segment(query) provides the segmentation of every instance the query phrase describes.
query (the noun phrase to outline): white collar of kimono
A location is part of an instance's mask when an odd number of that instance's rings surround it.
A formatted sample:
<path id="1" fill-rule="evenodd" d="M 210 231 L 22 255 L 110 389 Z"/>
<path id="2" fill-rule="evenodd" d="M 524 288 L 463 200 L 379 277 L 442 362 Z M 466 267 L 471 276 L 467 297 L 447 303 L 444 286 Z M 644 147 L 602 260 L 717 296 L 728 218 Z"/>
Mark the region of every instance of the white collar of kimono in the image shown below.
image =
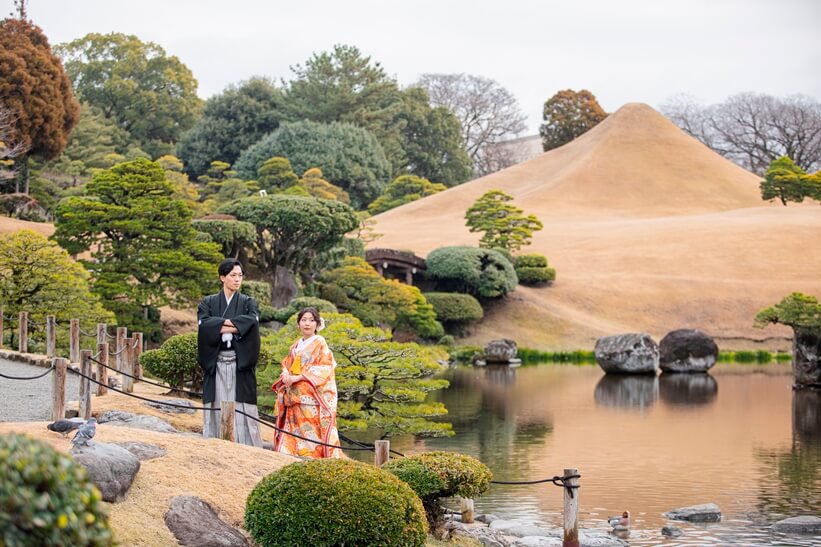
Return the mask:
<path id="1" fill-rule="evenodd" d="M 306 339 L 302 338 L 300 338 L 297 344 L 296 351 L 300 351 L 316 339 L 318 335 L 316 334 Z"/>
<path id="2" fill-rule="evenodd" d="M 226 311 L 230 305 L 233 298 L 236 294 L 236 292 L 231 295 L 230 297 L 226 295 L 225 291 L 221 291 L 223 292 L 223 295 L 226 300 Z"/>

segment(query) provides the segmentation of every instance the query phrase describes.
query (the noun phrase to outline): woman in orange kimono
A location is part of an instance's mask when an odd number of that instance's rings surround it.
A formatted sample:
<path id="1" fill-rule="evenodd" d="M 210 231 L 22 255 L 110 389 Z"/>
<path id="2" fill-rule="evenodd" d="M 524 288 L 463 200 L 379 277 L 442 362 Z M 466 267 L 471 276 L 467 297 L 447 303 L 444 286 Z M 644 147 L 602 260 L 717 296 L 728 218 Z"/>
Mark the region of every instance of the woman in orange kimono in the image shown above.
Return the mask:
<path id="1" fill-rule="evenodd" d="M 299 311 L 297 321 L 302 336 L 291 347 L 288 355 L 282 362 L 282 372 L 280 378 L 271 388 L 277 392 L 276 422 L 277 428 L 311 439 L 339 447 L 339 439 L 336 424 L 337 392 L 334 372 L 336 362 L 324 338 L 316 333 L 321 329 L 322 321 L 318 310 L 309 307 Z M 277 431 L 274 444 L 275 451 L 300 457 L 315 458 L 341 458 L 341 449 L 321 445 Z"/>

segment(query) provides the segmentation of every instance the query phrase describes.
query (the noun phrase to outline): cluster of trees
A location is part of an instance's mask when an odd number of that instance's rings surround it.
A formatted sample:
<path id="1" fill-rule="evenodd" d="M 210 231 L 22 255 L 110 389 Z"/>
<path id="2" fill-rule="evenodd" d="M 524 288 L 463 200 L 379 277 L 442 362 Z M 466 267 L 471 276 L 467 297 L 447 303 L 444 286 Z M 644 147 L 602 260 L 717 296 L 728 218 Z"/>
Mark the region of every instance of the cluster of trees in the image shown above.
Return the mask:
<path id="1" fill-rule="evenodd" d="M 705 105 L 686 95 L 674 97 L 662 106 L 662 112 L 682 129 L 716 152 L 755 173 L 763 176 L 771 163 L 783 156 L 791 158 L 798 167 L 808 172 L 821 169 L 821 102 L 809 97 L 801 95 L 779 98 L 764 94 L 744 93 L 730 97 L 719 104 Z"/>

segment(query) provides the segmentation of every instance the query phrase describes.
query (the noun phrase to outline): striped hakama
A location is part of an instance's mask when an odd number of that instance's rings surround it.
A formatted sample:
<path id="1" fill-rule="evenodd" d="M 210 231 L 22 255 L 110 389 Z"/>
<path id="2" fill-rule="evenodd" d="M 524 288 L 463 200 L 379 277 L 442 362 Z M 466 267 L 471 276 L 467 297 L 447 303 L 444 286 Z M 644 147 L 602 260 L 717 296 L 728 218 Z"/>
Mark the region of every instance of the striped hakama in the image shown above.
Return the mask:
<path id="1" fill-rule="evenodd" d="M 207 408 L 219 408 L 220 401 L 235 401 L 236 357 L 236 352 L 231 350 L 227 351 L 219 351 L 216 372 L 216 394 L 214 402 L 203 404 Z M 236 442 L 262 448 L 262 442 L 259 423 L 239 413 L 240 411 L 256 418 L 259 416 L 257 406 L 253 404 L 236 402 L 235 427 Z M 203 437 L 209 438 L 219 438 L 221 415 L 221 411 L 204 411 Z"/>

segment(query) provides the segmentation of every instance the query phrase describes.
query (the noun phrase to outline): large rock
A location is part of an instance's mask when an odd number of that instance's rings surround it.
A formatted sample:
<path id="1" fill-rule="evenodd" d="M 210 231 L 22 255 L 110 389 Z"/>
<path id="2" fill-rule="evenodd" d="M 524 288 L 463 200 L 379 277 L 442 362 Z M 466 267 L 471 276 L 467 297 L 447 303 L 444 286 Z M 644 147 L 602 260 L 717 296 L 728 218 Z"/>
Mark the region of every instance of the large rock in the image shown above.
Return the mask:
<path id="1" fill-rule="evenodd" d="M 222 521 L 210 505 L 204 501 L 194 496 L 177 496 L 171 499 L 169 508 L 164 517 L 166 525 L 176 538 L 180 545 L 185 546 L 210 547 L 242 547 L 250 545 L 245 537 L 236 529 Z"/>
<path id="2" fill-rule="evenodd" d="M 664 514 L 665 517 L 674 520 L 680 520 L 692 522 L 716 522 L 721 520 L 721 512 L 718 506 L 713 503 L 703 504 L 685 507 L 672 510 Z"/>
<path id="3" fill-rule="evenodd" d="M 139 415 L 117 410 L 112 410 L 106 412 L 98 418 L 98 423 L 106 423 L 111 425 L 132 427 L 154 431 L 168 433 L 176 433 L 179 431 L 162 419 L 153 416 L 143 415 Z"/>
<path id="4" fill-rule="evenodd" d="M 594 390 L 594 399 L 597 405 L 615 408 L 638 409 L 646 409 L 652 407 L 658 399 L 659 393 L 659 380 L 656 376 L 642 375 L 629 375 L 631 376 L 607 374 L 601 377 Z"/>
<path id="5" fill-rule="evenodd" d="M 112 443 L 124 448 L 137 457 L 141 461 L 146 461 L 164 456 L 167 452 L 165 449 L 157 445 L 136 441 L 125 441 L 123 442 Z"/>
<path id="6" fill-rule="evenodd" d="M 795 380 L 797 387 L 821 387 L 821 331 L 817 330 L 798 329 L 794 329 L 793 352 L 793 369 Z"/>
<path id="7" fill-rule="evenodd" d="M 814 516 L 801 516 L 784 519 L 773 524 L 772 529 L 775 532 L 790 534 L 821 534 L 821 518 Z"/>
<path id="8" fill-rule="evenodd" d="M 655 374 L 659 366 L 659 352 L 657 343 L 646 333 L 628 333 L 614 336 L 599 338 L 595 346 L 595 358 L 600 367 L 607 373 L 624 374 Z"/>
<path id="9" fill-rule="evenodd" d="M 659 343 L 659 366 L 663 372 L 706 372 L 714 365 L 718 357 L 719 349 L 713 338 L 698 330 L 688 329 L 680 329 L 669 332 Z"/>
<path id="10" fill-rule="evenodd" d="M 110 502 L 116 502 L 124 499 L 140 468 L 140 462 L 138 458 L 126 449 L 118 445 L 103 443 L 92 443 L 88 445 L 78 445 L 72 448 L 70 453 L 75 460 L 86 468 L 89 477 L 101 492 L 103 500 Z"/>
<path id="11" fill-rule="evenodd" d="M 491 340 L 485 347 L 485 360 L 489 363 L 507 363 L 517 358 L 516 357 L 518 352 L 516 341 L 510 339 Z"/>

